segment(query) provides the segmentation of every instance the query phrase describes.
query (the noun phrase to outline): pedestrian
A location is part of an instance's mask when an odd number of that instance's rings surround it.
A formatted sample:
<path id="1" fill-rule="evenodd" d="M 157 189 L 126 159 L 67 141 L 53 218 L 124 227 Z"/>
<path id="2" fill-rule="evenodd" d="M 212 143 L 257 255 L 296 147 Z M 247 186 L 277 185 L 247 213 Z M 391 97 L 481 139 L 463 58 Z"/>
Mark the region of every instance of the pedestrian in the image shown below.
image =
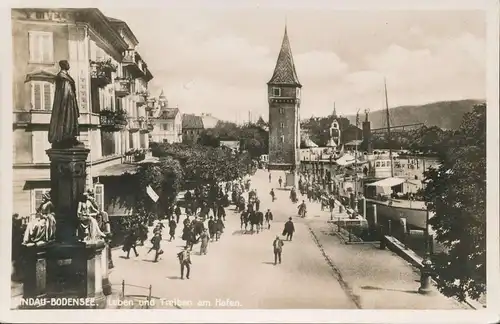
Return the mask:
<path id="1" fill-rule="evenodd" d="M 270 229 L 272 220 L 273 220 L 273 215 L 269 208 L 265 215 L 265 219 L 268 226 L 268 229 Z"/>
<path id="2" fill-rule="evenodd" d="M 216 225 L 215 221 L 214 221 L 212 216 L 210 216 L 208 223 L 208 227 L 210 239 L 213 241 L 216 233 Z"/>
<path id="3" fill-rule="evenodd" d="M 174 212 L 176 216 L 176 223 L 179 223 L 180 218 L 181 214 L 181 209 L 179 205 L 177 203 L 175 208 L 174 211 Z"/>
<path id="4" fill-rule="evenodd" d="M 255 210 L 258 212 L 260 208 L 260 200 L 257 196 L 255 199 Z"/>
<path id="5" fill-rule="evenodd" d="M 189 247 L 190 251 L 192 251 L 193 247 L 196 242 L 196 237 L 193 231 L 192 227 L 187 227 L 185 233 L 183 234 L 183 238 L 185 238 L 186 243 L 186 247 Z"/>
<path id="6" fill-rule="evenodd" d="M 272 198 L 272 202 L 276 201 L 275 200 L 275 193 L 273 189 L 271 189 L 270 194 Z"/>
<path id="7" fill-rule="evenodd" d="M 264 215 L 261 211 L 257 211 L 256 214 L 256 215 L 258 222 L 257 228 L 259 231 L 259 227 L 261 231 L 263 230 L 264 216 Z M 258 230 L 257 232 L 259 232 Z"/>
<path id="8" fill-rule="evenodd" d="M 170 237 L 169 240 L 171 243 L 172 239 L 175 239 L 175 232 L 177 225 L 178 221 L 176 222 L 175 220 L 171 219 L 169 222 L 169 233 Z"/>
<path id="9" fill-rule="evenodd" d="M 273 182 L 272 181 L 272 175 L 269 171 L 269 183 Z"/>
<path id="10" fill-rule="evenodd" d="M 245 211 L 241 213 L 240 218 L 240 230 L 242 230 L 244 225 L 246 222 L 246 211 Z M 246 231 L 246 228 L 245 229 Z"/>
<path id="11" fill-rule="evenodd" d="M 256 228 L 257 233 L 259 233 L 259 220 L 256 212 L 251 212 L 250 215 L 251 230 L 252 234 L 254 232 L 254 228 Z"/>
<path id="12" fill-rule="evenodd" d="M 278 180 L 279 185 L 280 189 L 282 187 L 282 183 L 283 181 L 281 175 Z"/>
<path id="13" fill-rule="evenodd" d="M 274 260 L 274 265 L 278 264 L 277 263 L 278 261 L 281 265 L 281 260 L 282 250 L 284 243 L 279 237 L 278 234 L 273 242 Z"/>
<path id="14" fill-rule="evenodd" d="M 220 205 L 219 203 L 218 208 L 217 215 L 225 221 L 226 215 L 226 213 L 224 208 L 221 203 Z"/>
<path id="15" fill-rule="evenodd" d="M 288 221 L 285 223 L 283 232 L 283 236 L 287 235 L 286 236 L 286 240 L 288 241 L 292 241 L 292 238 L 295 231 L 294 225 L 292 221 L 292 220 L 291 216 Z"/>
<path id="16" fill-rule="evenodd" d="M 206 255 L 207 253 L 207 249 L 209 240 L 209 236 L 207 232 L 207 229 L 204 229 L 202 233 L 200 234 L 200 238 L 199 238 L 201 243 L 200 250 L 200 255 Z"/>
<path id="17" fill-rule="evenodd" d="M 220 238 L 222 233 L 223 233 L 225 226 L 221 218 L 218 218 L 216 222 L 216 240 L 217 242 Z"/>
<path id="18" fill-rule="evenodd" d="M 184 250 L 177 254 L 180 263 L 181 269 L 181 280 L 185 279 L 184 278 L 184 270 L 186 267 L 187 272 L 186 273 L 186 278 L 189 279 L 190 277 L 190 268 L 191 264 L 190 251 L 189 251 L 187 246 L 183 248 L 185 249 Z"/>
<path id="19" fill-rule="evenodd" d="M 189 215 L 186 215 L 186 217 L 183 222 L 183 226 L 186 227 L 190 226 L 191 222 Z"/>
<path id="20" fill-rule="evenodd" d="M 161 249 L 160 244 L 161 240 L 161 236 L 159 232 L 156 232 L 151 240 L 152 246 L 148 252 L 147 251 L 148 255 L 152 250 L 155 250 L 155 257 L 153 262 L 158 262 L 158 259 L 159 255 L 163 254 L 163 252 Z"/>
<path id="21" fill-rule="evenodd" d="M 129 259 L 130 250 L 133 249 L 133 250 L 137 258 L 139 255 L 136 249 L 136 243 L 138 238 L 136 229 L 132 227 L 129 231 L 128 235 L 126 236 L 122 251 L 127 252 L 126 259 Z"/>

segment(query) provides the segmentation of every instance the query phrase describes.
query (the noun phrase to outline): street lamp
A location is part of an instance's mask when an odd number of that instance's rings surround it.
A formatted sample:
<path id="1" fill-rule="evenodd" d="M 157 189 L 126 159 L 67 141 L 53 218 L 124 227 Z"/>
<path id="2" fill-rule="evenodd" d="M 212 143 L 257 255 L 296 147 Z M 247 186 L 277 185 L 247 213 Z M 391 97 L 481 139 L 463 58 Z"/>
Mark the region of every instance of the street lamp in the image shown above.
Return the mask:
<path id="1" fill-rule="evenodd" d="M 418 292 L 421 294 L 425 294 L 427 295 L 433 292 L 431 285 L 432 266 L 432 262 L 430 256 L 429 232 L 429 208 L 426 204 L 426 220 L 425 241 L 425 245 L 426 253 L 422 263 L 420 285 Z"/>

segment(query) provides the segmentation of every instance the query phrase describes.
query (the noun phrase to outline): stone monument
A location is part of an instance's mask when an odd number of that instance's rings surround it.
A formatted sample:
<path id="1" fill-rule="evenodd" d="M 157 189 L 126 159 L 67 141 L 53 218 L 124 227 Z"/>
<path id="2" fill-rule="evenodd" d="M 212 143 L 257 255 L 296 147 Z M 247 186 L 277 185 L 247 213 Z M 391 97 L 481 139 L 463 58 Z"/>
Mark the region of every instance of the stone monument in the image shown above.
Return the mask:
<path id="1" fill-rule="evenodd" d="M 90 150 L 77 140 L 79 133 L 78 117 L 79 113 L 76 95 L 75 82 L 69 74 L 70 64 L 64 60 L 59 62 L 61 69 L 55 80 L 55 91 L 48 138 L 53 147 L 46 151 L 50 159 L 51 192 L 50 196 L 55 224 L 55 231 L 49 236 L 50 230 L 45 235 L 36 235 L 36 230 L 50 223 L 50 221 L 33 223 L 33 228 L 27 236 L 39 239 L 25 242 L 28 272 L 24 284 L 24 297 L 65 298 L 91 298 L 93 302 L 83 306 L 67 306 L 71 308 L 104 308 L 105 304 L 102 283 L 103 274 L 102 253 L 105 244 L 100 232 L 93 227 L 95 220 L 86 207 L 90 205 L 85 201 L 86 160 Z M 79 230 L 82 225 L 92 230 L 83 234 Z"/>

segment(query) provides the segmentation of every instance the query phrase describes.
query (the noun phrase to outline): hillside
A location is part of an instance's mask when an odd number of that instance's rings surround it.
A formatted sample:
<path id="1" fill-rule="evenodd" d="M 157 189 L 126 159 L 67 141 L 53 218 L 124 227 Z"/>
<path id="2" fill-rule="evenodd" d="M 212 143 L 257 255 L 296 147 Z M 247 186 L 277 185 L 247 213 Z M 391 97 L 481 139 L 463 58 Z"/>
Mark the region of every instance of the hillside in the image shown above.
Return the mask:
<path id="1" fill-rule="evenodd" d="M 459 127 L 463 116 L 466 112 L 470 112 L 475 104 L 484 103 L 484 100 L 477 100 L 467 99 L 469 100 L 449 101 L 437 102 L 423 105 L 413 106 L 400 106 L 389 109 L 390 117 L 390 122 L 392 126 L 402 125 L 406 124 L 423 123 L 428 127 L 437 126 L 443 129 L 455 129 Z M 373 129 L 386 127 L 386 112 L 383 110 L 369 112 L 369 119 L 371 123 L 371 128 Z M 346 116 L 353 125 L 355 122 L 355 115 Z M 363 113 L 359 120 L 364 121 L 365 117 Z"/>

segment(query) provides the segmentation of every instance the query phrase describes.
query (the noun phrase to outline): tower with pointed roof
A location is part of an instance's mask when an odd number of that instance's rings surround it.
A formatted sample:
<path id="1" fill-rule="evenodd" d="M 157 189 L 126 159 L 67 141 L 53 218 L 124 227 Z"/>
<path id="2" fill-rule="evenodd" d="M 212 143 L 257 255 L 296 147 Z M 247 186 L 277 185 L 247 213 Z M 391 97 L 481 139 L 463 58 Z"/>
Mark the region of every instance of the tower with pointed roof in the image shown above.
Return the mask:
<path id="1" fill-rule="evenodd" d="M 299 153 L 300 149 L 300 113 L 301 91 L 302 86 L 299 82 L 295 67 L 287 31 L 286 25 L 281 47 L 273 74 L 268 84 L 269 120 L 269 159 L 268 168 L 271 170 L 284 170 L 291 171 L 293 175 L 297 171 L 300 161 Z"/>

